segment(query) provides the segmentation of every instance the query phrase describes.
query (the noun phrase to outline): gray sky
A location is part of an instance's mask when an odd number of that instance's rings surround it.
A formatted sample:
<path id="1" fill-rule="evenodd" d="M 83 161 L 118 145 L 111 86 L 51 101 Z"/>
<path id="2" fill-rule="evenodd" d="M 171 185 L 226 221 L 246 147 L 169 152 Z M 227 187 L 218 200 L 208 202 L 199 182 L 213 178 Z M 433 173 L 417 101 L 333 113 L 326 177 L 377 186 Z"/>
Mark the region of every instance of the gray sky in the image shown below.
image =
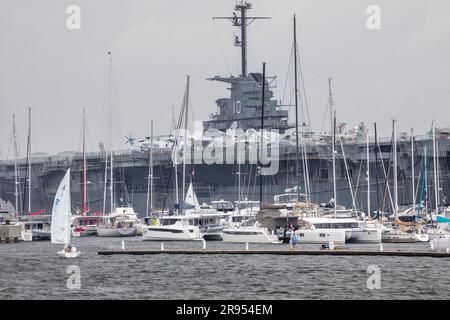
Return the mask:
<path id="1" fill-rule="evenodd" d="M 154 119 L 156 134 L 167 134 L 171 123 L 171 105 L 179 110 L 184 90 L 186 73 L 191 75 L 191 97 L 195 120 L 206 120 L 209 114 L 216 111 L 215 99 L 229 95 L 223 84 L 204 80 L 209 76 L 236 74 L 240 68 L 239 48 L 233 46 L 232 38 L 239 33 L 228 21 L 212 21 L 213 16 L 231 15 L 236 0 L 194 0 L 190 1 L 138 0 L 70 0 L 0 0 L 0 142 L 1 158 L 11 157 L 10 142 L 12 126 L 12 112 L 16 113 L 20 148 L 23 154 L 26 148 L 27 108 L 32 106 L 34 151 L 55 152 L 80 149 L 82 106 L 86 107 L 90 150 L 98 150 L 98 141 L 106 141 L 106 108 L 108 65 L 107 51 L 112 51 L 115 76 L 115 91 L 114 102 L 117 125 L 114 141 L 115 148 L 124 148 L 125 135 L 148 136 L 150 119 Z M 351 128 L 361 121 L 372 123 L 376 121 L 382 133 L 389 134 L 392 118 L 398 119 L 399 130 L 409 130 L 412 126 L 419 134 L 425 134 L 434 118 L 439 126 L 450 126 L 450 19 L 450 0 L 370 0 L 285 0 L 281 1 L 253 0 L 251 15 L 272 16 L 271 20 L 254 22 L 249 29 L 249 71 L 260 71 L 262 61 L 267 62 L 267 73 L 278 76 L 275 97 L 282 99 L 292 40 L 292 15 L 296 13 L 298 20 L 298 39 L 313 129 L 321 130 L 327 98 L 327 78 L 334 76 L 334 97 L 339 119 Z M 75 3 L 81 7 L 81 30 L 70 31 L 66 27 L 66 7 Z M 371 3 L 381 7 L 381 30 L 371 31 L 366 28 L 366 9 Z"/>

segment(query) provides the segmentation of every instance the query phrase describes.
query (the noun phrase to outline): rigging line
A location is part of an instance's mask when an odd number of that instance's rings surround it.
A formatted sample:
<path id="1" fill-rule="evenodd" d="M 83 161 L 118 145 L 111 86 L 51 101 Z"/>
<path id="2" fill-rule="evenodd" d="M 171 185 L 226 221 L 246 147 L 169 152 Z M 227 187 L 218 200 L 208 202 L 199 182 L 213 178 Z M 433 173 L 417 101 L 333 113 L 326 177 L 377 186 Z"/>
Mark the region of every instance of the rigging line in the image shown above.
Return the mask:
<path id="1" fill-rule="evenodd" d="M 88 138 L 87 141 L 88 139 L 88 144 L 89 148 L 88 149 L 92 151 L 94 150 L 91 137 L 88 125 L 87 126 L 87 121 L 85 122 L 86 124 L 86 133 Z"/>
<path id="2" fill-rule="evenodd" d="M 386 190 L 389 197 L 390 203 L 393 209 L 394 205 L 393 201 L 388 182 L 388 177 L 390 172 L 390 168 L 392 164 L 392 157 L 393 153 L 392 149 L 392 143 L 391 146 L 391 151 L 389 155 L 388 164 L 388 171 L 386 172 L 385 164 L 384 161 L 379 143 L 377 143 L 378 145 L 378 150 L 380 158 L 382 169 L 383 167 L 384 180 L 385 178 L 384 187 L 384 193 L 381 206 L 382 211 L 383 213 L 385 208 L 386 202 Z"/>
<path id="3" fill-rule="evenodd" d="M 321 127 L 320 132 L 324 132 L 324 128 L 327 121 L 328 121 L 327 118 L 329 110 L 329 108 L 330 100 L 328 96 L 325 106 L 325 110 L 324 115 L 322 120 L 322 124 Z"/>
<path id="4" fill-rule="evenodd" d="M 339 140 L 341 148 L 344 164 L 347 178 L 351 195 L 352 199 L 353 210 L 357 211 L 357 207 L 355 201 L 355 195 L 354 195 L 352 183 L 350 175 L 346 157 L 345 150 L 342 140 L 342 134 L 339 134 Z"/>
<path id="5" fill-rule="evenodd" d="M 355 188 L 355 198 L 357 198 L 359 188 L 359 184 L 361 177 L 362 167 L 363 161 L 360 161 L 360 163 L 359 167 L 357 180 Z M 366 150 L 367 150 L 367 148 L 363 148 Z"/>
<path id="6" fill-rule="evenodd" d="M 189 107 L 191 107 L 187 109 L 190 109 L 191 113 L 192 119 L 190 122 L 194 123 L 195 121 L 195 115 L 193 106 L 192 102 L 191 91 L 189 94 L 189 101 L 188 99 Z M 189 125 L 189 123 L 187 127 L 186 129 L 188 129 Z"/>
<path id="7" fill-rule="evenodd" d="M 298 50 L 297 49 L 297 54 L 298 58 L 300 75 L 303 91 L 303 96 L 305 101 L 306 113 L 308 122 L 307 125 L 311 127 L 311 123 L 309 109 L 308 101 L 306 91 L 303 73 L 301 60 L 300 57 Z M 303 107 L 301 108 L 302 112 L 303 114 L 304 112 Z"/>
<path id="8" fill-rule="evenodd" d="M 14 134 L 15 133 L 11 132 L 11 136 L 9 140 L 9 145 L 7 151 L 6 158 L 2 156 L 4 155 L 2 153 L 0 150 L 0 159 L 3 160 L 9 159 L 9 155 L 11 151 L 11 147 L 13 143 L 14 139 Z M 15 157 L 14 155 L 13 159 Z"/>
<path id="9" fill-rule="evenodd" d="M 287 70 L 285 82 L 284 89 L 281 101 L 282 101 L 283 105 L 286 104 L 284 99 L 285 99 L 286 92 L 288 83 L 288 80 L 291 80 L 290 82 L 292 81 L 290 78 L 289 76 L 291 72 L 290 72 L 292 67 L 293 53 L 294 49 L 292 44 L 291 48 L 289 61 L 288 66 L 288 70 Z"/>

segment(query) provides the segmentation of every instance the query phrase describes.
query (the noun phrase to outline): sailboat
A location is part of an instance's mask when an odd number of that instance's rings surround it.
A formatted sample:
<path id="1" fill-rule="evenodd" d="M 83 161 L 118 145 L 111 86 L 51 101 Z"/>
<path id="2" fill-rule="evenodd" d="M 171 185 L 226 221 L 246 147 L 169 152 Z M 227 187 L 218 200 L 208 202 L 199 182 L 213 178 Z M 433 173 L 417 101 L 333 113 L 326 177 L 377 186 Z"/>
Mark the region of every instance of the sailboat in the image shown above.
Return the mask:
<path id="1" fill-rule="evenodd" d="M 64 248 L 56 253 L 60 256 L 67 258 L 77 258 L 82 253 L 76 251 L 76 248 L 70 245 L 71 231 L 71 208 L 70 185 L 70 167 L 66 173 L 59 186 L 54 200 L 52 212 L 51 237 L 51 243 L 58 244 L 64 244 Z"/>

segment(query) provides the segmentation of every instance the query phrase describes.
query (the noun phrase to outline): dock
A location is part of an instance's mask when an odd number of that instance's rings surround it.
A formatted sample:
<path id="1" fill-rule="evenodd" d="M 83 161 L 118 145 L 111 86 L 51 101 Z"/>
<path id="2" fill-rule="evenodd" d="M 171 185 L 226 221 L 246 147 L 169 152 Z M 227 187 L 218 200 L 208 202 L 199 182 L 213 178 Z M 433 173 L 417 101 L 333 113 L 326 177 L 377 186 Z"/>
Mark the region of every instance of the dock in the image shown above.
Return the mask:
<path id="1" fill-rule="evenodd" d="M 13 243 L 18 242 L 18 241 L 21 236 L 21 226 L 11 225 L 7 224 L 4 224 L 0 225 L 0 243 Z"/>
<path id="2" fill-rule="evenodd" d="M 336 249 L 332 250 L 328 249 L 320 250 L 309 250 L 297 249 L 291 250 L 287 249 L 269 250 L 260 249 L 244 250 L 233 250 L 211 249 L 166 249 L 162 250 L 152 249 L 118 249 L 116 250 L 104 250 L 98 251 L 98 255 L 156 255 L 160 254 L 183 255 L 308 255 L 306 256 L 314 255 L 343 256 L 384 256 L 407 257 L 423 257 L 446 258 L 450 258 L 450 253 L 433 251 L 416 251 L 394 250 L 379 251 L 373 250 L 358 250 Z"/>

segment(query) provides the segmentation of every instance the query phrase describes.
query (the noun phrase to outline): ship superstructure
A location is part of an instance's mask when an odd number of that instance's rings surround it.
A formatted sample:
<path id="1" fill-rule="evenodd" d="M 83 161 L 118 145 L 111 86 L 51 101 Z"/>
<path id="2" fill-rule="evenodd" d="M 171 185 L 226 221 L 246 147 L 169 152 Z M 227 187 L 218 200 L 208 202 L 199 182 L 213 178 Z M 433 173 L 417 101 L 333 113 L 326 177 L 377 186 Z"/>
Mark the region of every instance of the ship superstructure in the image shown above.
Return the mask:
<path id="1" fill-rule="evenodd" d="M 229 84 L 230 97 L 217 99 L 216 102 L 218 111 L 210 115 L 210 120 L 203 122 L 204 129 L 216 129 L 224 131 L 230 127 L 236 121 L 237 127 L 244 130 L 260 128 L 262 92 L 262 80 L 263 78 L 261 73 L 247 73 L 247 38 L 247 27 L 256 20 L 265 19 L 271 19 L 268 17 L 253 17 L 247 15 L 247 10 L 252 8 L 251 4 L 247 2 L 241 2 L 235 6 L 235 10 L 238 14 L 234 12 L 232 17 L 216 17 L 213 19 L 221 19 L 230 20 L 234 26 L 240 29 L 241 33 L 241 37 L 235 37 L 234 44 L 241 48 L 241 74 L 237 76 L 224 77 L 216 76 L 207 80 L 217 81 Z M 265 129 L 277 129 L 282 133 L 289 128 L 288 123 L 288 112 L 284 106 L 279 105 L 279 102 L 273 98 L 273 93 L 270 89 L 275 78 L 273 77 L 265 80 L 265 96 L 264 117 Z"/>

